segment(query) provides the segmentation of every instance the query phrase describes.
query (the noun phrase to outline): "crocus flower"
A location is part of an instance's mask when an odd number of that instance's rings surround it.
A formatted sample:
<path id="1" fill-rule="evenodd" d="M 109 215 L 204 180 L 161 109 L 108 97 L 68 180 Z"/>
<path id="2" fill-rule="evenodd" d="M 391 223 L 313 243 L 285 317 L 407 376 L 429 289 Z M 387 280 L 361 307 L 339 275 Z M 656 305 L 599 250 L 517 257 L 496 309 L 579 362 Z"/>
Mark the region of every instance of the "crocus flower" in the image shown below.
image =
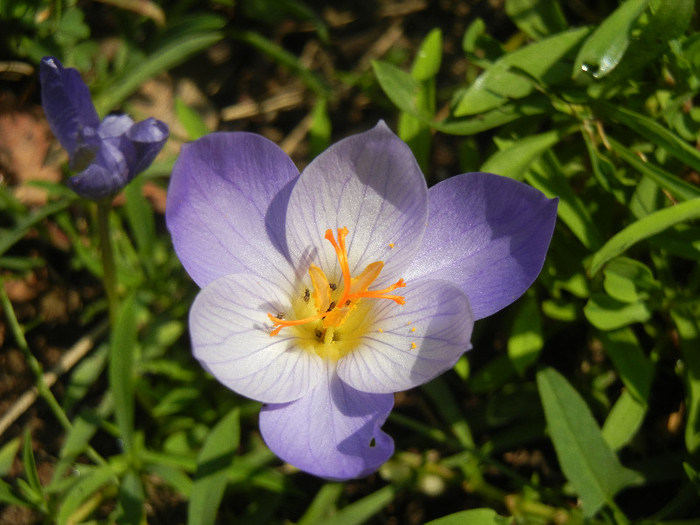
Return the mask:
<path id="1" fill-rule="evenodd" d="M 169 133 L 167 124 L 152 118 L 136 123 L 127 115 L 110 115 L 101 121 L 92 102 L 89 91 L 76 69 L 63 67 L 59 61 L 52 57 L 44 57 L 41 62 L 40 73 L 42 104 L 51 129 L 70 157 L 70 168 L 79 173 L 69 179 L 68 186 L 80 196 L 97 200 L 115 195 L 137 175 L 150 165 L 167 140 Z"/>
<path id="2" fill-rule="evenodd" d="M 473 322 L 509 305 L 528 288 L 540 271 L 554 227 L 557 203 L 531 187 L 510 179 L 486 173 L 471 173 L 452 177 L 429 189 L 410 149 L 381 122 L 374 129 L 339 141 L 309 164 L 301 174 L 281 148 L 261 136 L 247 133 L 214 133 L 184 147 L 172 174 L 165 214 L 176 252 L 190 276 L 202 288 L 192 306 L 189 323 L 194 355 L 220 382 L 238 393 L 263 403 L 259 424 L 265 442 L 281 458 L 307 472 L 332 480 L 362 477 L 377 470 L 393 453 L 393 440 L 381 428 L 393 406 L 393 393 L 425 383 L 453 366 L 470 345 Z"/>

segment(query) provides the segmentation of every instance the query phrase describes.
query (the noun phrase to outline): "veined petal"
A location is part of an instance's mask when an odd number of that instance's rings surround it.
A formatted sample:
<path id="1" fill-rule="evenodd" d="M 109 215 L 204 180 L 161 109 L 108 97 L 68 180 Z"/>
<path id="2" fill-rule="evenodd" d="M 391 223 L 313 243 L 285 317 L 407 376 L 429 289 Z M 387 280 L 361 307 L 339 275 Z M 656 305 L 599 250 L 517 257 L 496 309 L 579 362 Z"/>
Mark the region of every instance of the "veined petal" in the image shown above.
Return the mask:
<path id="1" fill-rule="evenodd" d="M 405 275 L 406 280 L 423 277 L 447 280 L 459 285 L 468 296 L 475 320 L 489 316 L 513 302 L 527 290 L 541 270 L 554 228 L 557 210 L 557 199 L 548 199 L 539 191 L 523 183 L 504 177 L 486 173 L 470 173 L 452 177 L 429 189 L 430 211 L 428 226 L 420 250 Z"/>
<path id="2" fill-rule="evenodd" d="M 130 167 L 130 172 L 132 177 L 147 169 L 163 147 L 169 136 L 169 130 L 167 125 L 163 122 L 151 117 L 135 124 L 126 132 L 126 136 L 130 140 L 134 147 L 136 152 L 135 161 Z"/>
<path id="3" fill-rule="evenodd" d="M 76 137 L 80 130 L 85 127 L 97 128 L 100 122 L 99 118 L 92 102 L 89 90 L 82 80 L 78 71 L 73 68 L 64 68 L 58 60 L 52 57 L 43 57 L 40 66 L 40 80 L 42 88 L 42 105 L 51 129 L 63 147 L 72 156 L 76 148 Z"/>
<path id="4" fill-rule="evenodd" d="M 420 244 L 427 217 L 427 190 L 424 177 L 409 147 L 381 122 L 371 130 L 349 137 L 333 145 L 311 162 L 301 175 L 292 192 L 286 217 L 287 237 L 292 261 L 313 261 L 331 276 L 333 267 L 338 271 L 337 259 L 331 245 L 324 239 L 326 229 L 348 228 L 347 245 L 352 276 L 359 273 L 370 263 L 381 260 L 387 263 L 376 284 L 380 288 L 393 282 L 408 265 Z"/>
<path id="5" fill-rule="evenodd" d="M 192 143 L 184 145 L 171 176 L 166 209 L 166 219 L 177 255 L 190 276 L 201 288 L 220 276 L 236 273 L 246 273 L 258 275 L 279 283 L 294 278 L 294 270 L 285 256 L 284 222 L 291 182 L 298 176 L 298 171 L 291 160 L 278 146 L 261 136 L 248 133 L 222 133 L 210 134 Z"/>
<path id="6" fill-rule="evenodd" d="M 363 337 L 358 347 L 339 361 L 337 367 L 339 377 L 346 383 L 361 391 L 376 393 L 386 393 L 406 390 L 426 382 L 452 367 L 461 355 L 471 348 L 470 339 L 473 326 L 473 318 L 467 297 L 460 288 L 449 282 L 433 280 L 412 281 L 403 289 L 407 304 L 401 306 L 389 301 L 377 302 L 373 315 L 376 319 L 368 334 Z"/>
<path id="7" fill-rule="evenodd" d="M 108 115 L 100 124 L 98 128 L 98 133 L 100 137 L 104 139 L 109 138 L 115 138 L 126 134 L 130 128 L 135 124 L 132 118 L 125 114 L 120 115 Z"/>
<path id="8" fill-rule="evenodd" d="M 225 276 L 211 282 L 197 295 L 190 312 L 189 325 L 194 355 L 206 369 L 225 385 L 240 394 L 262 402 L 281 403 L 298 399 L 314 388 L 323 375 L 323 362 L 316 354 L 298 348 L 295 344 L 295 339 L 283 333 L 275 337 L 269 336 L 273 325 L 267 321 L 267 312 L 285 311 L 289 306 L 289 297 L 283 290 L 253 275 L 238 274 Z"/>
<path id="9" fill-rule="evenodd" d="M 329 479 L 342 480 L 363 477 L 375 471 L 393 454 L 394 446 L 392 438 L 380 430 L 393 406 L 393 394 L 370 394 L 356 390 L 339 379 L 332 365 L 328 364 L 326 371 L 315 389 L 299 400 L 285 404 L 264 405 L 260 415 L 260 427 L 264 440 L 272 451 L 285 461 L 311 474 Z"/>
<path id="10" fill-rule="evenodd" d="M 79 195 L 86 198 L 95 200 L 109 197 L 119 192 L 128 183 L 128 165 L 123 153 L 119 147 L 120 138 L 104 140 L 95 159 L 86 169 L 68 180 L 68 186 Z"/>

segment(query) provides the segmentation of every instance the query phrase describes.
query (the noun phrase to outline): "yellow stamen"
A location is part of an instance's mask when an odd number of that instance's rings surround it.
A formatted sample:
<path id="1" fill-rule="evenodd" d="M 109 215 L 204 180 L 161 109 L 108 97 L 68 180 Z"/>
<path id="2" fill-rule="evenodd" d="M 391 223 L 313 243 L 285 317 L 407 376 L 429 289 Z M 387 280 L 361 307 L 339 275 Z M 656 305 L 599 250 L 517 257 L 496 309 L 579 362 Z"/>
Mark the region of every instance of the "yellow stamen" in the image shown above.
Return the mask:
<path id="1" fill-rule="evenodd" d="M 342 325 L 349 314 L 354 310 L 361 299 L 366 298 L 387 299 L 392 300 L 401 305 L 405 304 L 405 297 L 389 293 L 406 285 L 403 279 L 382 290 L 369 290 L 369 286 L 377 279 L 384 266 L 383 261 L 377 261 L 369 264 L 362 273 L 353 278 L 350 271 L 345 240 L 349 232 L 346 227 L 337 229 L 337 241 L 330 228 L 325 233 L 325 239 L 329 241 L 336 252 L 343 278 L 343 288 L 337 301 L 332 301 L 332 295 L 338 286 L 330 284 L 323 270 L 312 264 L 309 269 L 313 290 L 313 298 L 317 314 L 302 319 L 294 320 L 286 320 L 268 313 L 268 317 L 273 323 L 273 329 L 270 333 L 271 336 L 277 335 L 283 327 L 296 326 L 323 319 L 323 328 L 327 329 L 323 339 L 326 343 L 332 341 L 334 329 Z M 304 301 L 308 302 L 308 290 L 304 290 Z"/>

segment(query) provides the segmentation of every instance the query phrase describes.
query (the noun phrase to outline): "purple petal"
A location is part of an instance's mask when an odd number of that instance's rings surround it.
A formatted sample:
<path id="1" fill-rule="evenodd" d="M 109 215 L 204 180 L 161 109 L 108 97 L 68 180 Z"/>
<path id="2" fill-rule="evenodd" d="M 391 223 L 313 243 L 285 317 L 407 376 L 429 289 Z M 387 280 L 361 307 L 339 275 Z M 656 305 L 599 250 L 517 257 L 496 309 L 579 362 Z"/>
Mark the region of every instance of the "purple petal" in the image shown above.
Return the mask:
<path id="1" fill-rule="evenodd" d="M 408 282 L 406 287 L 402 289 L 406 302 L 403 306 L 390 301 L 376 301 L 375 320 L 369 334 L 363 337 L 358 347 L 338 362 L 338 375 L 346 383 L 359 390 L 375 393 L 387 393 L 405 390 L 424 383 L 451 368 L 462 354 L 471 347 L 470 338 L 473 326 L 473 319 L 467 296 L 456 286 L 445 281 L 424 280 Z"/>
<path id="2" fill-rule="evenodd" d="M 163 122 L 153 118 L 149 118 L 134 125 L 128 130 L 126 134 L 128 138 L 132 143 L 136 151 L 136 158 L 134 163 L 131 167 L 131 176 L 133 177 L 148 168 L 163 147 L 169 136 L 169 130 L 167 125 Z"/>
<path id="3" fill-rule="evenodd" d="M 326 373 L 315 389 L 299 400 L 286 404 L 264 405 L 260 415 L 260 427 L 264 440 L 272 451 L 285 461 L 311 474 L 325 478 L 341 480 L 363 477 L 375 471 L 393 454 L 394 446 L 392 438 L 380 430 L 393 406 L 393 394 L 371 394 L 358 391 L 341 382 L 330 364 Z"/>
<path id="4" fill-rule="evenodd" d="M 287 213 L 287 239 L 293 261 L 313 261 L 331 276 L 336 267 L 335 278 L 338 274 L 336 256 L 330 244 L 324 237 L 326 229 L 348 228 L 347 245 L 351 272 L 355 275 L 363 270 L 371 262 L 383 260 L 386 265 L 376 284 L 380 288 L 393 282 L 408 265 L 420 244 L 427 217 L 427 191 L 424 178 L 409 147 L 380 122 L 372 130 L 346 138 L 333 145 L 314 160 L 303 172 L 293 189 Z"/>
<path id="5" fill-rule="evenodd" d="M 120 146 L 120 139 L 111 139 L 103 142 L 93 162 L 83 171 L 79 174 L 70 178 L 67 185 L 79 195 L 86 198 L 96 200 L 112 196 L 119 192 L 128 182 L 128 165 Z"/>
<path id="6" fill-rule="evenodd" d="M 540 272 L 556 221 L 557 199 L 548 199 L 539 191 L 527 185 L 508 178 L 486 173 L 471 173 L 452 177 L 429 189 L 430 211 L 428 227 L 419 253 L 406 273 L 406 279 L 427 276 L 452 282 L 462 287 L 469 298 L 475 320 L 486 317 L 509 305 L 524 293 Z"/>
<path id="7" fill-rule="evenodd" d="M 294 279 L 294 270 L 285 257 L 284 224 L 290 183 L 298 176 L 298 171 L 287 155 L 272 142 L 258 135 L 247 133 L 212 133 L 193 143 L 184 145 L 171 176 L 166 209 L 166 219 L 177 255 L 188 273 L 201 288 L 222 275 L 237 273 L 248 273 L 262 276 L 275 282 Z"/>
<path id="8" fill-rule="evenodd" d="M 193 354 L 209 372 L 225 385 L 238 393 L 258 401 L 280 403 L 298 399 L 314 388 L 323 374 L 323 361 L 314 353 L 296 346 L 296 338 L 288 336 L 285 331 L 274 337 L 270 336 L 272 325 L 267 316 L 289 308 L 289 293 L 254 276 L 242 274 L 224 276 L 211 282 L 198 294 L 190 311 L 189 326 L 193 347 Z"/>
<path id="9" fill-rule="evenodd" d="M 126 134 L 133 125 L 134 127 L 134 122 L 132 118 L 125 114 L 120 114 L 118 115 L 108 115 L 100 124 L 98 128 L 98 133 L 100 137 L 104 139 L 109 138 L 115 138 Z"/>
<path id="10" fill-rule="evenodd" d="M 43 57 L 40 66 L 40 80 L 42 88 L 42 105 L 51 129 L 63 147 L 72 156 L 76 148 L 77 135 L 85 127 L 97 128 L 100 122 L 96 111 L 92 102 L 89 90 L 81 78 L 77 70 L 73 68 L 64 68 L 58 60 L 52 57 Z"/>

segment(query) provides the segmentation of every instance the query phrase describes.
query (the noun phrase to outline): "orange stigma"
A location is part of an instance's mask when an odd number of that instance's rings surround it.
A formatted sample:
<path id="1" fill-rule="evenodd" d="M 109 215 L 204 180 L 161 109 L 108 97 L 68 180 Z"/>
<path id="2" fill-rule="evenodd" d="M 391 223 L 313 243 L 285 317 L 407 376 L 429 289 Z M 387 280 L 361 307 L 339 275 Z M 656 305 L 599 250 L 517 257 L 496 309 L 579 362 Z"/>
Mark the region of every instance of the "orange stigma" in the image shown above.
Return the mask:
<path id="1" fill-rule="evenodd" d="M 313 291 L 310 295 L 308 288 L 304 290 L 303 299 L 305 303 L 309 303 L 309 296 L 313 297 L 316 313 L 300 319 L 292 320 L 283 319 L 280 315 L 267 314 L 274 326 L 269 335 L 275 336 L 285 327 L 304 325 L 313 321 L 322 320 L 318 330 L 339 327 L 362 299 L 368 298 L 379 299 L 389 299 L 401 305 L 405 304 L 405 297 L 391 294 L 397 288 L 405 287 L 404 279 L 400 279 L 392 285 L 381 290 L 369 290 L 370 285 L 377 279 L 384 265 L 383 261 L 377 261 L 369 264 L 361 274 L 352 277 L 350 271 L 345 240 L 349 232 L 347 227 L 337 229 L 337 241 L 331 229 L 326 230 L 325 239 L 329 241 L 335 250 L 341 269 L 343 282 L 343 287 L 340 293 L 336 293 L 337 285 L 331 284 L 323 271 L 315 265 L 311 265 L 309 269 Z"/>

